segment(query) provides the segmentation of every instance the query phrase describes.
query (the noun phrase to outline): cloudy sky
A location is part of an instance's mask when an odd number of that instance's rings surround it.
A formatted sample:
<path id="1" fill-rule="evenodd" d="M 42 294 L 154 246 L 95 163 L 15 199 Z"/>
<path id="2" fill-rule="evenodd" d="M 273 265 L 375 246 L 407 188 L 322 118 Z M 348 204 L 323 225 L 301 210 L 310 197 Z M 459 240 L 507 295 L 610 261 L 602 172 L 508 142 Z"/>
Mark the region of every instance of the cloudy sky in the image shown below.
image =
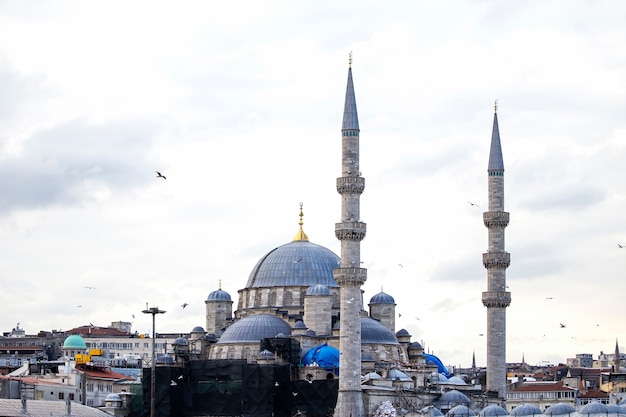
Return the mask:
<path id="1" fill-rule="evenodd" d="M 157 319 L 157 332 L 187 332 L 197 325 L 204 326 L 204 299 L 220 285 L 236 300 L 257 260 L 273 248 L 290 241 L 298 230 L 299 203 L 304 203 L 304 229 L 311 241 L 340 253 L 333 226 L 340 218 L 340 200 L 334 180 L 341 175 L 341 123 L 349 54 L 353 52 L 353 72 L 361 131 L 361 169 L 367 185 L 361 200 L 361 214 L 368 227 L 361 254 L 369 277 L 363 288 L 365 302 L 382 289 L 397 300 L 397 328 L 405 328 L 446 364 L 469 366 L 474 351 L 478 365 L 486 365 L 486 310 L 480 299 L 488 280 L 480 257 L 487 247 L 487 231 L 481 220 L 487 208 L 487 166 L 494 102 L 497 98 L 505 169 L 505 207 L 512 217 L 506 232 L 506 250 L 512 254 L 506 280 L 513 299 L 507 311 L 507 362 L 559 363 L 579 353 L 613 352 L 617 339 L 626 352 L 623 300 L 626 289 L 626 225 L 626 25 L 626 4 L 622 1 L 347 1 L 343 2 L 87 1 L 0 1 L 0 283 L 0 329 L 6 333 L 18 323 L 28 332 L 132 320 L 134 331 L 151 332 L 151 317 L 141 314 L 147 303 L 168 311 Z M 168 179 L 155 178 L 157 169 Z"/>

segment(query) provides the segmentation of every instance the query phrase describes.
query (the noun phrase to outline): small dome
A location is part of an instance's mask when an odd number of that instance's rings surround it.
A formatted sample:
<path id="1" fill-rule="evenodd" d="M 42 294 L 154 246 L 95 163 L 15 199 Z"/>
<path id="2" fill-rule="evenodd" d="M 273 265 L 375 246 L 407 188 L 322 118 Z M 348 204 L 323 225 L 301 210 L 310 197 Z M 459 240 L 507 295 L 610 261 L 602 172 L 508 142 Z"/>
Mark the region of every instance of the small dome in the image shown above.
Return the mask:
<path id="1" fill-rule="evenodd" d="M 509 414 L 504 408 L 496 404 L 491 404 L 486 407 L 477 414 L 481 417 L 492 417 L 505 416 Z"/>
<path id="2" fill-rule="evenodd" d="M 325 344 L 314 347 L 304 354 L 301 361 L 301 364 L 307 366 L 315 363 L 321 367 L 328 370 L 338 369 L 339 365 L 339 350 L 325 343 Z"/>
<path id="3" fill-rule="evenodd" d="M 620 406 L 617 404 L 606 404 L 607 409 L 610 414 L 622 415 L 626 414 L 626 410 L 624 407 Z"/>
<path id="4" fill-rule="evenodd" d="M 293 328 L 296 329 L 304 329 L 308 328 L 306 326 L 302 320 L 297 320 L 299 321 L 296 321 Z"/>
<path id="5" fill-rule="evenodd" d="M 443 383 L 448 383 L 448 378 L 442 373 L 438 373 L 437 378 L 438 382 Z"/>
<path id="6" fill-rule="evenodd" d="M 447 382 L 450 384 L 457 385 L 467 385 L 465 381 L 461 378 L 457 376 L 453 376 L 449 378 Z"/>
<path id="7" fill-rule="evenodd" d="M 326 248 L 305 240 L 295 240 L 274 249 L 261 258 L 253 269 L 249 277 L 245 288 L 271 287 L 282 286 L 304 286 L 309 287 L 318 284 L 322 284 L 328 287 L 339 287 L 334 278 L 333 272 L 339 265 L 339 257 Z"/>
<path id="8" fill-rule="evenodd" d="M 464 405 L 469 406 L 469 401 L 468 397 L 464 394 L 457 390 L 451 390 L 442 394 L 438 401 L 437 400 L 438 407 L 443 408 L 449 408 L 453 407 L 457 405 Z"/>
<path id="9" fill-rule="evenodd" d="M 370 352 L 365 352 L 367 351 L 363 352 L 362 352 L 361 356 L 361 360 L 364 361 L 373 361 L 375 360 L 373 356 Z"/>
<path id="10" fill-rule="evenodd" d="M 309 329 L 306 331 L 306 335 L 311 336 L 315 336 L 316 334 L 315 330 Z"/>
<path id="11" fill-rule="evenodd" d="M 605 415 L 609 413 L 609 411 L 606 405 L 601 403 L 598 401 L 592 401 L 582 406 L 578 411 L 579 416 L 588 416 L 596 414 L 600 414 Z"/>
<path id="12" fill-rule="evenodd" d="M 382 379 L 381 375 L 375 372 L 371 372 L 366 374 L 365 373 L 364 378 L 366 378 L 371 380 L 376 379 Z"/>
<path id="13" fill-rule="evenodd" d="M 307 289 L 306 294 L 308 296 L 318 295 L 319 296 L 330 295 L 330 291 L 328 287 L 325 285 L 319 284 L 315 284 Z"/>
<path id="14" fill-rule="evenodd" d="M 565 415 L 569 415 L 575 412 L 575 408 L 571 405 L 566 403 L 559 403 L 549 406 L 543 413 L 544 415 L 555 416 Z"/>
<path id="15" fill-rule="evenodd" d="M 361 317 L 361 343 L 378 344 L 399 344 L 394 333 L 377 320 L 367 317 Z"/>
<path id="16" fill-rule="evenodd" d="M 381 292 L 375 295 L 370 299 L 370 303 L 368 304 L 395 304 L 395 302 L 394 298 L 387 294 L 381 291 Z"/>
<path id="17" fill-rule="evenodd" d="M 170 355 L 166 354 L 159 354 L 157 357 L 157 363 L 160 364 L 173 364 L 174 362 L 174 360 Z"/>
<path id="18" fill-rule="evenodd" d="M 65 340 L 63 345 L 63 349 L 79 350 L 83 350 L 87 349 L 86 343 L 85 342 L 83 338 L 79 335 L 69 335 Z"/>
<path id="19" fill-rule="evenodd" d="M 424 349 L 420 343 L 416 342 L 409 343 L 408 350 L 421 350 L 423 351 Z"/>
<path id="20" fill-rule="evenodd" d="M 223 333 L 217 343 L 254 342 L 258 342 L 265 338 L 273 338 L 280 334 L 287 335 L 291 335 L 291 327 L 288 323 L 273 315 L 264 313 L 250 316 L 239 320 L 227 328 Z"/>
<path id="21" fill-rule="evenodd" d="M 227 292 L 220 289 L 219 289 L 210 293 L 207 298 L 207 301 L 232 301 L 230 296 Z"/>
<path id="22" fill-rule="evenodd" d="M 105 401 L 117 401 L 121 402 L 122 401 L 120 396 L 118 394 L 114 393 L 110 393 L 105 397 Z"/>
<path id="23" fill-rule="evenodd" d="M 457 405 L 450 409 L 446 414 L 447 417 L 467 417 L 476 416 L 476 414 L 465 405 Z"/>
<path id="24" fill-rule="evenodd" d="M 182 337 L 178 337 L 180 338 L 176 338 L 172 344 L 172 345 L 181 346 L 187 346 L 188 344 L 187 340 Z"/>
<path id="25" fill-rule="evenodd" d="M 192 334 L 195 333 L 205 333 L 205 331 L 202 326 L 197 326 L 193 328 L 191 332 Z"/>
<path id="26" fill-rule="evenodd" d="M 267 360 L 271 359 L 275 359 L 275 357 L 274 353 L 266 349 L 259 353 L 259 359 L 263 359 Z"/>
<path id="27" fill-rule="evenodd" d="M 527 416 L 538 415 L 542 414 L 541 410 L 536 406 L 528 403 L 523 404 L 518 406 L 514 408 L 510 413 L 511 416 L 518 416 L 516 417 Z"/>
<path id="28" fill-rule="evenodd" d="M 401 329 L 396 332 L 396 336 L 398 337 L 407 336 L 411 336 L 407 330 L 403 328 L 404 329 Z"/>
<path id="29" fill-rule="evenodd" d="M 412 379 L 406 374 L 396 369 L 392 369 L 388 372 L 387 377 L 388 379 L 404 381 L 412 381 Z"/>

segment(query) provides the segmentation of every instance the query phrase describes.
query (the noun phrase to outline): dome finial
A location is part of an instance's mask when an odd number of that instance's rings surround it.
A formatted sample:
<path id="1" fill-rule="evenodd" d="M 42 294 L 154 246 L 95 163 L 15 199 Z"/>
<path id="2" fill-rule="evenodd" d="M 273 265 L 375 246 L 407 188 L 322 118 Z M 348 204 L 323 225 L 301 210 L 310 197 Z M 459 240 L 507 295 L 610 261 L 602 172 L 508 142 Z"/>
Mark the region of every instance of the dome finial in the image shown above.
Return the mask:
<path id="1" fill-rule="evenodd" d="M 294 237 L 293 241 L 309 241 L 308 236 L 304 233 L 303 228 L 303 211 L 302 206 L 303 208 L 303 204 L 301 201 L 300 205 L 300 209 L 299 216 L 300 217 L 299 224 L 300 227 L 298 232 Z"/>
<path id="2" fill-rule="evenodd" d="M 351 68 L 352 64 L 352 50 L 349 54 L 349 68 Z"/>
<path id="3" fill-rule="evenodd" d="M 222 279 L 219 279 L 218 284 L 218 289 L 220 290 L 222 289 L 221 280 Z"/>
<path id="4" fill-rule="evenodd" d="M 498 100 L 496 99 L 494 103 L 494 113 L 497 113 L 498 104 Z"/>

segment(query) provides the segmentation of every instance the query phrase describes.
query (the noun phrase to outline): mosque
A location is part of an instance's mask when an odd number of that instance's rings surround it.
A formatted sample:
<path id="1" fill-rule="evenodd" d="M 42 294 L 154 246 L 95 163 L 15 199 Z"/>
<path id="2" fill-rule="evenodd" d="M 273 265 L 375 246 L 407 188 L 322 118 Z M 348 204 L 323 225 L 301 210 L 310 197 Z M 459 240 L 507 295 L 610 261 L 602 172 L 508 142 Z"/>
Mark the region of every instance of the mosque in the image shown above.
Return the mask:
<path id="1" fill-rule="evenodd" d="M 239 290 L 236 307 L 230 294 L 220 288 L 210 293 L 206 301 L 205 328 L 195 327 L 189 339 L 180 338 L 173 346 L 177 362 L 185 364 L 164 375 L 157 374 L 157 380 L 188 382 L 187 394 L 179 392 L 179 385 L 169 389 L 170 403 L 191 403 L 190 407 L 214 415 L 264 415 L 333 415 L 337 417 L 371 416 L 380 414 L 382 405 L 386 404 L 404 414 L 417 411 L 443 398 L 442 407 L 450 409 L 459 402 L 459 398 L 449 402 L 441 395 L 445 387 L 462 389 L 469 395 L 485 394 L 479 385 L 468 386 L 461 378 L 451 376 L 438 357 L 425 353 L 420 343 L 411 340 L 411 335 L 404 329 L 396 329 L 396 305 L 393 296 L 380 291 L 365 304 L 361 287 L 368 277 L 360 258 L 360 242 L 366 235 L 366 225 L 360 219 L 360 196 L 366 186 L 359 167 L 359 126 L 350 61 L 342 125 L 342 176 L 337 179 L 337 191 L 341 197 L 341 221 L 335 224 L 335 234 L 341 244 L 341 257 L 324 247 L 311 242 L 304 229 L 304 208 L 300 203 L 299 228 L 291 241 L 269 251 L 254 266 L 243 289 Z M 489 338 L 494 369 L 502 368 L 502 375 L 494 375 L 492 385 L 498 388 L 504 385 L 504 309 L 510 301 L 510 294 L 499 289 L 504 286 L 504 270 L 508 265 L 508 253 L 504 252 L 504 230 L 509 214 L 503 212 L 502 156 L 496 115 L 494 121 L 489 168 L 490 212 L 485 213 L 485 225 L 489 228 L 490 252 L 483 255 L 483 262 L 488 270 L 489 290 L 483 294 L 483 304 L 492 312 L 487 316 L 499 336 Z M 498 394 L 492 400 L 498 402 Z"/>

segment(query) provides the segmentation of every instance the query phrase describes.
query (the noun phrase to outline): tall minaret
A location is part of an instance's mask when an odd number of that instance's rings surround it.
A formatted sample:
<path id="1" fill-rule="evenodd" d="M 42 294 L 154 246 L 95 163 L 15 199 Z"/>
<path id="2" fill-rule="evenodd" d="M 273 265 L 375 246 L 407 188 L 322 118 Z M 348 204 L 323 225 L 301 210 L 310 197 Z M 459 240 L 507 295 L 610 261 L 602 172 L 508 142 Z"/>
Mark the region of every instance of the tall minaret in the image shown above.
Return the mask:
<path id="1" fill-rule="evenodd" d="M 335 233 L 341 244 L 341 255 L 340 266 L 334 270 L 334 279 L 340 287 L 340 357 L 338 397 L 334 417 L 364 417 L 364 407 L 361 386 L 361 287 L 367 277 L 367 270 L 360 267 L 360 242 L 365 237 L 366 225 L 360 221 L 360 196 L 364 190 L 365 180 L 360 176 L 359 159 L 359 125 L 351 70 L 352 58 L 350 54 L 347 86 L 342 125 L 342 176 L 337 179 L 337 190 L 342 199 L 341 222 L 335 224 Z"/>
<path id="2" fill-rule="evenodd" d="M 504 211 L 504 169 L 497 116 L 497 100 L 494 107 L 494 117 L 490 151 L 488 167 L 488 212 L 483 213 L 483 221 L 488 230 L 488 251 L 482 255 L 484 265 L 487 270 L 488 282 L 488 290 L 482 293 L 482 301 L 487 310 L 487 373 L 486 390 L 498 392 L 500 397 L 505 398 L 506 372 L 506 309 L 511 303 L 511 294 L 506 289 L 506 269 L 510 263 L 510 254 L 505 251 L 505 229 L 509 221 L 509 213 Z"/>

